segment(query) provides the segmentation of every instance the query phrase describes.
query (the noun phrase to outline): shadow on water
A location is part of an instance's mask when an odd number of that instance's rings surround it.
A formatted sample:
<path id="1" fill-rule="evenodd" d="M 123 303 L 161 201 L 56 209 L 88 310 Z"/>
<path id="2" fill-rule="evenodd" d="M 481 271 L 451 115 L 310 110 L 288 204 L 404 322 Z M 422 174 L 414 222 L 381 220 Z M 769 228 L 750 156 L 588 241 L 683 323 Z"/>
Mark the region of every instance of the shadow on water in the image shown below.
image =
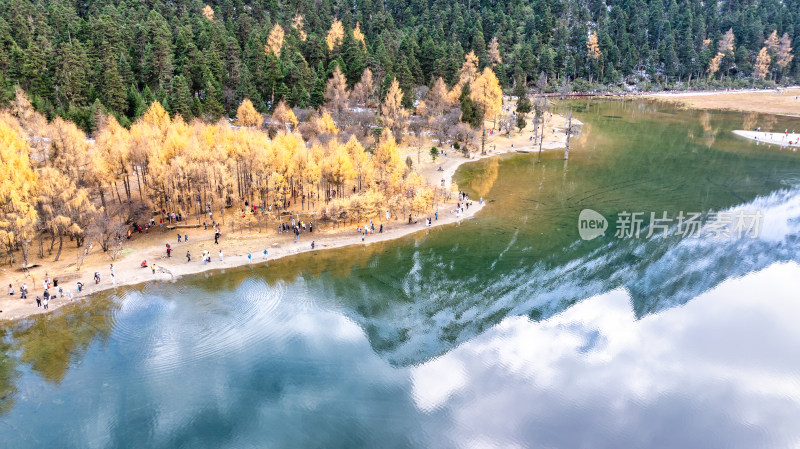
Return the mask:
<path id="1" fill-rule="evenodd" d="M 148 327 L 168 313 L 204 313 L 223 322 L 199 320 L 203 327 L 171 330 L 158 338 L 177 340 L 179 331 L 199 337 L 187 343 L 214 353 L 209 335 L 226 333 L 224 317 L 259 309 L 251 306 L 278 291 L 299 306 L 338 310 L 365 331 L 372 349 L 394 366 L 416 365 L 444 353 L 512 315 L 524 315 L 536 321 L 551 317 L 585 298 L 622 287 L 633 297 L 631 307 L 638 318 L 688 301 L 730 277 L 740 276 L 781 260 L 799 260 L 796 243 L 800 235 L 800 193 L 794 187 L 800 182 L 800 154 L 741 140 L 729 131 L 757 127 L 800 128 L 798 119 L 723 112 L 677 111 L 668 106 L 650 102 L 578 102 L 560 104 L 559 109 L 571 108 L 584 123 L 584 132 L 576 138 L 568 162 L 559 151 L 545 153 L 537 165 L 535 155 L 509 155 L 468 164 L 457 173 L 458 183 L 475 199 L 483 195 L 489 204 L 476 218 L 450 227 L 436 228 L 394 241 L 302 254 L 291 258 L 218 274 L 190 276 L 176 284 L 157 287 L 146 285 L 128 289 L 129 296 L 97 295 L 91 302 L 0 327 L 0 414 L 13 409 L 18 379 L 29 371 L 56 385 L 95 341 L 104 346 L 112 333 L 119 338 L 147 338 Z M 660 238 L 618 239 L 613 236 L 616 215 L 624 211 L 677 215 L 678 211 L 716 211 L 735 208 L 763 210 L 765 217 L 764 235 L 758 239 L 726 240 Z M 594 241 L 580 241 L 577 226 L 578 213 L 588 207 L 610 219 L 610 232 Z M 175 299 L 151 299 L 178 296 L 189 286 L 185 307 L 174 312 Z M 139 304 L 130 298 L 152 298 Z"/>

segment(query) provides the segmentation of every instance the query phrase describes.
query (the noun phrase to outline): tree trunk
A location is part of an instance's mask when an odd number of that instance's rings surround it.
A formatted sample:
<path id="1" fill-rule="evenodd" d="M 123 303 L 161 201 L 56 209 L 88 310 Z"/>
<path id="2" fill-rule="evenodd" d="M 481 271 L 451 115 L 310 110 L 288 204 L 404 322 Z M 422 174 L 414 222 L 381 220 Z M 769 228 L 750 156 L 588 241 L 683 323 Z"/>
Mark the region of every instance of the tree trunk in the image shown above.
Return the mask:
<path id="1" fill-rule="evenodd" d="M 57 262 L 59 259 L 62 251 L 63 243 L 63 234 L 60 234 L 59 239 L 59 245 L 56 256 L 54 260 L 54 262 Z"/>

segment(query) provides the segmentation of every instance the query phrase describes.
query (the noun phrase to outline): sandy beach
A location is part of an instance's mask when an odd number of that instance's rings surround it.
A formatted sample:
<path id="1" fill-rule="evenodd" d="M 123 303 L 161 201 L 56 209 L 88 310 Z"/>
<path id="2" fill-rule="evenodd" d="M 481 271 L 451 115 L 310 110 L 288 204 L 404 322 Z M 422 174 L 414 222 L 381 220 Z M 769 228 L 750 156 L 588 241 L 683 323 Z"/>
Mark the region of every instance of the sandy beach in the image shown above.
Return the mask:
<path id="1" fill-rule="evenodd" d="M 456 151 L 448 151 L 447 155 L 433 160 L 428 154 L 422 157 L 422 163 L 415 168 L 430 185 L 443 186 L 455 200 L 439 204 L 437 221 L 433 210 L 426 216 L 416 217 L 416 223 L 409 224 L 406 217 L 396 220 L 374 219 L 376 233 L 367 235 L 364 242 L 355 225 L 323 230 L 316 228 L 313 233 L 303 232 L 296 244 L 292 234 L 269 230 L 265 232 L 229 231 L 230 227 L 222 227 L 223 236 L 218 245 L 214 244 L 213 230 L 200 227 L 180 229 L 181 234 L 189 235 L 189 242 L 177 243 L 177 231 L 155 228 L 148 234 L 135 234 L 117 259 L 113 261 L 95 245 L 78 272 L 77 268 L 77 249 L 67 241 L 60 262 L 52 262 L 54 256 L 45 251 L 45 258 L 36 257 L 38 241 L 31 246 L 31 261 L 35 266 L 24 273 L 18 266 L 0 268 L 0 286 L 12 285 L 16 295 L 11 296 L 5 291 L 0 298 L 0 320 L 8 321 L 53 311 L 66 304 L 84 300 L 93 293 L 118 287 L 152 281 L 169 281 L 185 275 L 220 269 L 268 262 L 304 252 L 325 250 L 353 245 L 364 245 L 398 238 L 427 229 L 424 218 L 432 218 L 432 227 L 441 226 L 472 218 L 483 207 L 477 198 L 471 198 L 473 204 L 461 214 L 455 213 L 458 188 L 451 179 L 461 164 L 516 151 L 534 151 L 529 136 L 533 129 L 531 124 L 520 133 L 507 137 L 496 133 L 487 137 L 486 154 L 474 153 L 467 157 Z M 548 121 L 542 149 L 551 151 L 563 149 L 565 139 L 563 129 L 567 120 L 563 117 L 554 114 Z M 42 296 L 45 278 L 58 279 L 65 296 L 49 300 L 49 311 L 35 305 L 35 296 Z M 20 299 L 19 286 L 26 283 L 29 291 L 26 300 Z M 207 250 L 211 255 L 211 263 L 203 264 L 201 254 Z M 156 272 L 140 266 L 143 260 L 156 265 Z M 165 247 L 168 242 L 172 248 L 172 257 L 167 258 Z M 93 279 L 94 272 L 100 272 L 101 280 L 97 285 Z M 406 147 L 404 156 L 416 154 L 416 150 Z M 113 262 L 115 275 L 112 280 L 109 267 Z M 77 292 L 77 281 L 83 282 L 82 292 Z M 378 233 L 379 225 L 384 224 L 384 233 Z M 223 261 L 219 259 L 218 250 L 223 251 Z M 191 255 L 191 262 L 186 259 L 187 250 Z M 58 288 L 51 287 L 50 292 L 58 292 Z M 315 241 L 315 249 L 311 248 L 311 241 Z M 573 118 L 573 124 L 581 124 Z M 71 291 L 71 300 L 66 294 Z"/>

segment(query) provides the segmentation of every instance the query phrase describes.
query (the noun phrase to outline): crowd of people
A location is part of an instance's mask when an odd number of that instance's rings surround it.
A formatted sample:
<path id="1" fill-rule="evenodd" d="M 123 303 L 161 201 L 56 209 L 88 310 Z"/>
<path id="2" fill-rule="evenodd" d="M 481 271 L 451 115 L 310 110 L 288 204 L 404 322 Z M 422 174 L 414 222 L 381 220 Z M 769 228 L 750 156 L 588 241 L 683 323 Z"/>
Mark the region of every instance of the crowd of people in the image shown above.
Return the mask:
<path id="1" fill-rule="evenodd" d="M 35 296 L 36 305 L 48 310 L 50 301 L 58 297 L 73 299 L 73 294 L 71 290 L 58 286 L 58 280 L 51 281 L 48 274 L 42 284 L 43 292 L 41 296 Z M 299 220 L 291 215 L 289 220 L 278 223 L 278 234 L 289 233 L 294 234 L 294 244 L 299 241 L 301 233 L 314 233 L 314 225 L 313 221 Z M 384 233 L 384 223 L 376 224 L 372 218 L 366 223 L 357 225 L 356 230 L 361 236 L 363 242 L 369 234 Z M 466 192 L 459 192 L 456 207 L 451 213 L 461 214 L 471 206 L 472 202 Z M 148 233 L 155 225 L 155 219 L 151 219 L 143 225 L 135 223 L 127 230 L 127 238 L 131 239 L 133 232 Z M 221 233 L 219 224 L 213 220 L 213 216 L 209 213 L 215 246 L 220 244 Z M 159 272 L 170 272 L 161 267 L 157 267 L 155 263 L 142 260 L 140 267 L 149 268 L 154 276 Z M 188 244 L 190 240 L 189 232 L 175 232 L 177 244 Z M 200 260 L 205 265 L 212 262 L 212 251 L 203 249 Z M 26 283 L 22 283 L 19 287 L 19 293 L 20 299 L 24 300 L 28 298 L 29 291 Z M 178 214 L 167 215 L 167 222 L 174 224 L 180 223 L 184 218 Z M 165 242 L 166 258 L 171 259 L 174 242 Z M 431 226 L 433 222 L 439 220 L 439 212 L 435 211 L 432 216 L 426 218 L 426 225 Z M 110 281 L 116 286 L 116 275 L 113 263 L 109 268 Z M 95 271 L 93 278 L 96 284 L 101 284 L 102 278 L 100 271 Z M 185 255 L 187 264 L 192 262 L 191 249 L 187 249 Z M 76 285 L 78 294 L 84 290 L 84 283 L 77 280 Z M 220 264 L 224 262 L 223 249 L 218 249 L 217 253 Z M 16 292 L 13 285 L 9 284 L 9 296 L 15 296 Z M 263 259 L 267 261 L 269 252 L 265 247 L 263 251 Z M 205 232 L 209 230 L 208 222 L 204 221 L 202 225 Z M 247 253 L 248 263 L 252 263 L 253 256 L 251 252 Z M 316 243 L 313 239 L 309 245 L 313 251 L 316 247 Z M 409 224 L 416 223 L 419 221 L 411 219 L 413 215 L 409 214 Z M 163 227 L 164 221 L 163 215 L 159 223 L 159 227 Z M 386 220 L 390 220 L 390 215 L 386 211 Z"/>

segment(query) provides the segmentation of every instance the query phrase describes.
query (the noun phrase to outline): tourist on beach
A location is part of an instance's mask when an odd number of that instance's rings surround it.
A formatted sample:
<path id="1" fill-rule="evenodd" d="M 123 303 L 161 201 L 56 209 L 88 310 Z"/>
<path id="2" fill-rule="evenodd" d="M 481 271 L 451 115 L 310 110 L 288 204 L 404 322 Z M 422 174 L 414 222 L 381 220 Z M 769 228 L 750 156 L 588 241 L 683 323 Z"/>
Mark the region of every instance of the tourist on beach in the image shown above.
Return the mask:
<path id="1" fill-rule="evenodd" d="M 264 260 L 266 260 L 268 256 L 268 250 L 266 249 L 264 249 L 263 254 Z"/>
<path id="2" fill-rule="evenodd" d="M 26 299 L 28 291 L 27 290 L 27 286 L 24 282 L 20 288 L 20 291 L 21 299 Z"/>
<path id="3" fill-rule="evenodd" d="M 221 249 L 220 248 L 218 255 L 219 253 L 219 258 L 220 262 L 223 262 L 223 253 Z"/>
<path id="4" fill-rule="evenodd" d="M 379 233 L 382 233 L 383 231 L 383 224 L 380 224 Z"/>
<path id="5" fill-rule="evenodd" d="M 207 227 L 207 222 L 205 221 L 203 222 L 204 230 L 205 230 L 209 229 Z"/>
<path id="6" fill-rule="evenodd" d="M 216 244 L 218 244 L 218 240 L 220 236 L 220 233 L 218 229 L 216 231 L 215 229 L 214 242 Z"/>
<path id="7" fill-rule="evenodd" d="M 48 309 L 49 299 L 49 297 L 45 296 L 42 302 L 43 306 L 43 307 L 45 310 Z"/>
<path id="8" fill-rule="evenodd" d="M 191 256 L 189 251 L 186 252 L 187 263 L 191 261 Z"/>
<path id="9" fill-rule="evenodd" d="M 435 220 L 439 221 L 438 220 L 438 210 L 436 210 L 434 216 L 435 216 Z"/>
<path id="10" fill-rule="evenodd" d="M 188 234 L 184 234 L 184 242 L 188 242 Z"/>
<path id="11" fill-rule="evenodd" d="M 36 296 L 35 301 L 36 299 L 37 308 L 41 306 L 41 298 L 38 296 Z"/>
<path id="12" fill-rule="evenodd" d="M 155 264 L 151 264 L 151 269 L 153 276 L 156 272 L 156 266 Z"/>
<path id="13" fill-rule="evenodd" d="M 177 235 L 177 238 L 179 244 L 181 241 L 182 236 L 179 232 Z"/>
<path id="14" fill-rule="evenodd" d="M 82 282 L 78 281 L 77 284 L 77 291 L 80 292 L 82 291 L 83 286 Z"/>
<path id="15" fill-rule="evenodd" d="M 171 256 L 171 247 L 167 242 L 166 246 L 166 250 L 167 256 L 169 259 Z"/>
<path id="16" fill-rule="evenodd" d="M 9 294 L 10 296 L 14 296 L 15 292 L 13 288 L 12 284 L 9 284 Z"/>
<path id="17" fill-rule="evenodd" d="M 98 284 L 99 284 L 100 280 L 100 274 L 99 272 L 95 272 L 94 277 L 95 283 Z"/>
<path id="18" fill-rule="evenodd" d="M 252 264 L 252 254 L 250 253 L 248 253 L 248 263 Z"/>

